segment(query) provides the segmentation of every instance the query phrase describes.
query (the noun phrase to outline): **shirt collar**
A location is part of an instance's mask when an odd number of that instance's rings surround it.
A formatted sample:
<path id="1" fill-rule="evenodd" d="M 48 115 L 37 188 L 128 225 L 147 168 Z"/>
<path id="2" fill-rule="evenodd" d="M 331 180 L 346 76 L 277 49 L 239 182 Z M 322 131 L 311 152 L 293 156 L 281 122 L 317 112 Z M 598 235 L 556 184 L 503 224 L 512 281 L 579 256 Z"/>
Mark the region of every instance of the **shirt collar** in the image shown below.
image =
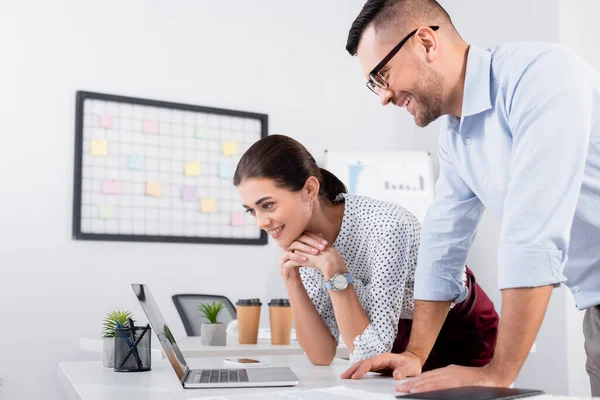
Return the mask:
<path id="1" fill-rule="evenodd" d="M 491 101 L 491 89 L 490 85 L 491 63 L 491 52 L 478 47 L 471 45 L 468 54 L 463 95 L 462 114 L 460 119 L 450 116 L 449 121 L 449 125 L 456 133 L 460 133 L 465 118 L 471 116 L 481 113 L 492 108 Z M 457 132 L 455 129 L 459 123 Z"/>

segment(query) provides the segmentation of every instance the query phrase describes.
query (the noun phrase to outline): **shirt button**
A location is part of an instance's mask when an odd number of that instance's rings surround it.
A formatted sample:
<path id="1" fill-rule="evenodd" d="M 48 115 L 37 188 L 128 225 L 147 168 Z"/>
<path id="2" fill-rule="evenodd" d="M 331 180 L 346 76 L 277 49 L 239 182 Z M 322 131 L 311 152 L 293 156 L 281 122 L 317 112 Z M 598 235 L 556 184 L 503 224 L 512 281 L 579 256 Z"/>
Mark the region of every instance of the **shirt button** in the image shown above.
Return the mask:
<path id="1" fill-rule="evenodd" d="M 580 292 L 580 288 L 578 286 L 574 286 L 572 289 L 573 293 L 578 293 Z"/>
<path id="2" fill-rule="evenodd" d="M 471 144 L 471 138 L 469 137 L 467 137 L 465 141 L 465 143 L 467 146 Z"/>

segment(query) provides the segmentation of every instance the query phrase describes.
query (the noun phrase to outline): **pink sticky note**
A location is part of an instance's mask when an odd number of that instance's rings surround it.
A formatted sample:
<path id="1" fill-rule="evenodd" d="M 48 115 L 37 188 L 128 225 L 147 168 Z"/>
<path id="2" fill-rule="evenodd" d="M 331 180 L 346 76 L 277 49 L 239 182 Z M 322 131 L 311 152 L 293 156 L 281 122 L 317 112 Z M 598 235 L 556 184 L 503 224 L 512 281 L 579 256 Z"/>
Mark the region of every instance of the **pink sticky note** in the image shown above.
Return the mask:
<path id="1" fill-rule="evenodd" d="M 238 211 L 234 212 L 232 212 L 231 217 L 231 224 L 234 226 L 239 226 L 244 224 L 244 212 Z"/>
<path id="2" fill-rule="evenodd" d="M 113 126 L 113 119 L 112 115 L 108 114 L 102 114 L 100 117 L 100 127 L 106 129 L 111 129 Z"/>
<path id="3" fill-rule="evenodd" d="M 117 195 L 121 194 L 122 190 L 121 183 L 120 181 L 112 180 L 104 180 L 102 186 L 102 192 L 105 194 L 110 194 Z"/>
<path id="4" fill-rule="evenodd" d="M 143 125 L 143 129 L 144 133 L 149 134 L 157 134 L 158 132 L 158 125 L 156 121 L 150 120 L 144 120 Z"/>
<path id="5" fill-rule="evenodd" d="M 195 186 L 194 186 L 185 185 L 181 187 L 181 197 L 183 201 L 192 201 L 196 200 L 196 195 L 197 191 Z"/>

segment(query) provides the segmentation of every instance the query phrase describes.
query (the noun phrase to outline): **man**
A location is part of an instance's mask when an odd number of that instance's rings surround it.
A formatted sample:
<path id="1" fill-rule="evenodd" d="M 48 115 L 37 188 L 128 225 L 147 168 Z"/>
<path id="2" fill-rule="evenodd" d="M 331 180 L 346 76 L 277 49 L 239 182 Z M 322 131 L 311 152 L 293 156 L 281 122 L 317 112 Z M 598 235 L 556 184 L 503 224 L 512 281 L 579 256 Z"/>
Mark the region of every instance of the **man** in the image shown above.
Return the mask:
<path id="1" fill-rule="evenodd" d="M 393 368 L 395 378 L 420 375 L 397 390 L 416 392 L 466 385 L 508 386 L 515 380 L 539 330 L 553 287 L 564 282 L 572 291 L 579 309 L 586 309 L 584 327 L 588 371 L 593 395 L 600 395 L 600 165 L 600 75 L 565 49 L 555 44 L 524 43 L 501 45 L 487 51 L 468 44 L 460 37 L 444 9 L 435 0 L 369 0 L 351 27 L 347 44 L 350 54 L 358 56 L 371 91 L 378 95 L 382 105 L 392 104 L 405 108 L 412 114 L 417 125 L 423 127 L 444 114 L 439 142 L 440 176 L 436 184 L 436 198 L 425 219 L 416 275 L 413 331 L 406 351 L 400 355 L 384 354 L 356 364 L 341 376 L 345 378 L 360 378 L 368 371 Z M 503 305 L 497 345 L 492 361 L 484 367 L 451 366 L 420 374 L 452 302 L 461 302 L 467 294 L 460 282 L 460 273 L 485 206 L 503 223 L 498 254 L 499 278 Z"/>

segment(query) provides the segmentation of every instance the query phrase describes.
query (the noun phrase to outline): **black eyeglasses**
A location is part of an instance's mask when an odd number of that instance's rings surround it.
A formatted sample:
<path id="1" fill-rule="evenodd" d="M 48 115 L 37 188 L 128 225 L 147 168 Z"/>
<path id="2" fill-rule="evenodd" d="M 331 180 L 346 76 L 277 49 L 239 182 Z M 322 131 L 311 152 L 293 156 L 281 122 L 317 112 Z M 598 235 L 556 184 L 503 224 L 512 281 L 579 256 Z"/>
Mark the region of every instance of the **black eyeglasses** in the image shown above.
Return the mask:
<path id="1" fill-rule="evenodd" d="M 374 93 L 379 96 L 377 89 L 388 89 L 388 84 L 380 73 L 383 68 L 397 53 L 402 47 L 420 28 L 419 28 L 412 31 L 393 48 L 369 74 L 369 80 L 366 84 L 369 89 Z M 439 26 L 429 26 L 433 31 L 437 31 L 439 28 Z"/>

